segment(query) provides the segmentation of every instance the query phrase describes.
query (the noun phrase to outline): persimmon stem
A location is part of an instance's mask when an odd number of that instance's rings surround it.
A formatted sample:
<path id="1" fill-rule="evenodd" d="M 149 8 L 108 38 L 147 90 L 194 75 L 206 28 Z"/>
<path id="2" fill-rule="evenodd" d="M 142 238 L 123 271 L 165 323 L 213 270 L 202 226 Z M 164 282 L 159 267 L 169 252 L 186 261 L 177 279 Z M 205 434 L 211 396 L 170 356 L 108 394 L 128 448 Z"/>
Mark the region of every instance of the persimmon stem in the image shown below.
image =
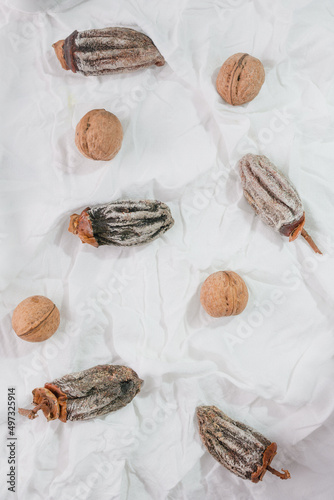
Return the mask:
<path id="1" fill-rule="evenodd" d="M 34 419 L 39 416 L 37 414 L 37 413 L 41 408 L 42 410 L 42 404 L 41 404 L 30 410 L 26 409 L 23 409 L 19 408 L 18 410 L 19 414 L 26 417 L 30 419 Z"/>
<path id="2" fill-rule="evenodd" d="M 306 231 L 305 229 L 302 229 L 301 235 L 304 237 L 307 242 L 311 247 L 314 251 L 315 252 L 322 255 L 322 253 L 317 246 L 311 237 Z"/>
<path id="3" fill-rule="evenodd" d="M 274 469 L 270 466 L 267 466 L 267 470 L 273 474 L 274 475 L 282 479 L 283 480 L 288 479 L 291 477 L 289 472 L 286 470 L 282 469 L 283 473 L 278 471 Z"/>

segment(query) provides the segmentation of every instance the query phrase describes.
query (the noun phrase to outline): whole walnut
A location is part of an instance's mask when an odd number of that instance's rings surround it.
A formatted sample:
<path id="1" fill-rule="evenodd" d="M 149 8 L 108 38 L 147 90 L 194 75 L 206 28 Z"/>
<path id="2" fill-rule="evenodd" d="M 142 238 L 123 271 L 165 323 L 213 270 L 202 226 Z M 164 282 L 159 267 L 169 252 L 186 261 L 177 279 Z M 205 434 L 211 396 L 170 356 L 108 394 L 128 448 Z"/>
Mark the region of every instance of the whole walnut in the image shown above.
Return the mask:
<path id="1" fill-rule="evenodd" d="M 123 131 L 122 126 L 118 118 L 113 114 L 103 109 L 96 109 L 88 112 L 79 122 L 76 127 L 75 142 L 78 149 L 85 157 L 95 160 L 108 161 L 114 158 L 121 148 L 123 137 Z"/>
<path id="2" fill-rule="evenodd" d="M 245 53 L 237 53 L 228 58 L 221 67 L 217 77 L 216 83 L 217 91 L 224 100 L 230 104 L 235 105 L 240 105 L 252 101 L 258 94 L 265 80 L 265 73 L 264 68 L 260 60 Z"/>
<path id="3" fill-rule="evenodd" d="M 248 301 L 248 292 L 246 284 L 238 274 L 232 271 L 220 271 L 210 275 L 204 282 L 201 288 L 200 295 L 200 300 L 203 307 L 209 315 L 216 318 L 225 316 L 238 315 L 245 309 Z"/>
<path id="4" fill-rule="evenodd" d="M 60 320 L 60 316 L 59 311 L 55 304 L 49 299 L 46 297 L 37 295 L 24 299 L 15 309 L 12 318 L 12 326 L 16 334 L 22 339 L 31 342 L 40 342 L 49 338 L 55 333 L 59 326 Z"/>

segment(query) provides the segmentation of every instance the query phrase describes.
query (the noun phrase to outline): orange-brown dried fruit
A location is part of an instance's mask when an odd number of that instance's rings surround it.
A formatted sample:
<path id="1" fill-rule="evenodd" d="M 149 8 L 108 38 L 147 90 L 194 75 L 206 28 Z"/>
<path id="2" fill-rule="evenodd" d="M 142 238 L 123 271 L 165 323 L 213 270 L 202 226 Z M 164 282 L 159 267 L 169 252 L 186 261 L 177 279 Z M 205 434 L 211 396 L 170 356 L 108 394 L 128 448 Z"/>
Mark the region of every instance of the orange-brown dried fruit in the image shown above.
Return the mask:
<path id="1" fill-rule="evenodd" d="M 225 316 L 238 315 L 245 309 L 248 301 L 248 292 L 247 287 L 243 279 L 236 273 L 232 271 L 220 271 L 210 275 L 204 282 L 201 288 L 200 295 L 200 300 L 203 307 L 209 315 L 216 318 Z"/>
<path id="2" fill-rule="evenodd" d="M 114 158 L 121 148 L 123 137 L 123 131 L 122 126 L 119 120 L 114 114 L 109 112 L 104 109 L 96 109 L 88 112 L 77 124 L 75 136 L 75 142 L 78 149 L 85 157 L 95 160 L 108 161 Z"/>
<path id="3" fill-rule="evenodd" d="M 59 326 L 60 320 L 60 316 L 59 311 L 55 304 L 49 299 L 47 297 L 36 295 L 23 300 L 14 310 L 12 318 L 12 326 L 16 334 L 23 340 L 31 342 L 40 342 L 49 338 L 55 333 Z"/>
<path id="4" fill-rule="evenodd" d="M 251 101 L 257 96 L 265 80 L 265 73 L 264 68 L 260 60 L 245 53 L 237 53 L 228 58 L 221 67 L 217 77 L 216 84 L 217 91 L 224 100 L 230 104 L 235 105 L 241 105 Z"/>

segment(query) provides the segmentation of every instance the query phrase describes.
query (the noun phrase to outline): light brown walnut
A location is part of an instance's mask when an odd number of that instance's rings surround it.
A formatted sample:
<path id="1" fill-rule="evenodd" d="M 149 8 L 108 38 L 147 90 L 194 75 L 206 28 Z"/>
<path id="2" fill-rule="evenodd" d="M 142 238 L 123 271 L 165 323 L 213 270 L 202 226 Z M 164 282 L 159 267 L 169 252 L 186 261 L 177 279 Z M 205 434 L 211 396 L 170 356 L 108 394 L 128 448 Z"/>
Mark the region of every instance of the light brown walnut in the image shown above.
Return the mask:
<path id="1" fill-rule="evenodd" d="M 55 304 L 49 299 L 46 297 L 37 295 L 24 299 L 15 309 L 12 318 L 12 326 L 16 334 L 23 340 L 31 342 L 40 342 L 49 338 L 55 333 L 59 326 L 60 320 L 60 316 L 59 311 Z"/>
<path id="2" fill-rule="evenodd" d="M 108 161 L 114 158 L 121 148 L 123 137 L 123 131 L 122 126 L 118 118 L 113 114 L 103 109 L 95 109 L 87 113 L 79 122 L 76 128 L 75 138 L 75 142 L 78 149 L 85 157 L 95 160 Z"/>
<path id="3" fill-rule="evenodd" d="M 220 271 L 210 275 L 204 282 L 201 288 L 200 295 L 200 300 L 203 307 L 209 315 L 215 318 L 240 314 L 246 307 L 248 300 L 248 292 L 247 287 L 243 279 L 236 273 L 232 271 Z"/>
<path id="4" fill-rule="evenodd" d="M 264 68 L 260 60 L 245 53 L 237 53 L 228 58 L 222 66 L 218 74 L 216 82 L 217 91 L 224 100 L 230 104 L 235 105 L 241 105 L 251 101 L 257 96 L 265 80 L 265 73 Z"/>

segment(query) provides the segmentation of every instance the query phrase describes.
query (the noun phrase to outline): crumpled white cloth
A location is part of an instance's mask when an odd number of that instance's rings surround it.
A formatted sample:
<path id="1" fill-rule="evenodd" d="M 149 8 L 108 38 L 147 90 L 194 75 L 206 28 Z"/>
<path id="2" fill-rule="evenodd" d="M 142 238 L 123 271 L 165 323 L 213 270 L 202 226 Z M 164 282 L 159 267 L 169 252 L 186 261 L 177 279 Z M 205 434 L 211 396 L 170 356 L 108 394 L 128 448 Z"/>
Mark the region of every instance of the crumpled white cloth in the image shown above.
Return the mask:
<path id="1" fill-rule="evenodd" d="M 1 435 L 7 437 L 6 390 L 15 385 L 19 407 L 30 405 L 32 389 L 68 373 L 105 363 L 125 364 L 133 368 L 146 383 L 129 406 L 105 417 L 86 422 L 46 422 L 43 416 L 31 422 L 17 415 L 18 498 L 33 500 L 186 500 L 262 500 L 333 499 L 333 383 L 334 123 L 334 51 L 334 6 L 332 0 L 169 0 L 76 0 L 1 0 L 0 5 L 1 45 L 0 103 L 2 112 L 0 144 L 1 265 Z M 88 78 L 62 70 L 50 45 L 74 31 L 108 26 L 129 26 L 149 34 L 166 59 L 166 65 L 131 74 Z M 151 245 L 126 249 L 86 246 L 67 231 L 69 215 L 88 206 L 122 198 L 156 198 L 170 205 L 176 225 Z M 292 479 L 283 482 L 268 473 L 260 485 L 241 480 L 219 465 L 206 451 L 198 434 L 195 410 L 198 404 L 217 405 L 232 417 L 251 425 L 279 445 L 273 467 L 289 469 Z M 325 255 L 317 256 L 301 238 L 292 243 L 262 224 L 243 197 L 235 164 L 247 151 L 266 155 L 292 180 L 305 204 L 306 228 Z M 125 131 L 121 152 L 110 162 L 93 162 L 80 155 L 74 144 L 75 125 L 88 110 L 102 107 L 118 115 Z M 267 77 L 259 96 L 246 106 L 230 107 L 216 93 L 215 80 L 220 66 L 231 54 L 246 51 L 263 61 Z M 251 294 L 246 310 L 239 317 L 214 319 L 206 315 L 199 304 L 200 285 L 210 273 L 230 269 L 242 275 Z M 17 338 L 11 329 L 11 312 L 20 301 L 33 294 L 47 295 L 61 310 L 60 330 L 47 342 L 32 345 Z M 0 498 L 12 498 L 2 476 Z M 7 473 L 6 455 L 2 452 L 2 470 Z"/>

